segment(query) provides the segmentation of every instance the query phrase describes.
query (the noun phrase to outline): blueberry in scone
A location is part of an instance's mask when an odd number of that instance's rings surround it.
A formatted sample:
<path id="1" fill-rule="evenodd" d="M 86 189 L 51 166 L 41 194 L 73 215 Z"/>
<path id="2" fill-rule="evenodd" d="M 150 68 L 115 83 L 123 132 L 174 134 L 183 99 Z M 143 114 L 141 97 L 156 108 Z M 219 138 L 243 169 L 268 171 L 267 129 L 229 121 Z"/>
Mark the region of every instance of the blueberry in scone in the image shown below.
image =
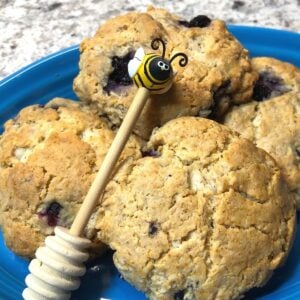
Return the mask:
<path id="1" fill-rule="evenodd" d="M 178 20 L 179 24 L 189 28 L 193 27 L 197 27 L 202 28 L 209 26 L 211 22 L 211 19 L 208 17 L 204 15 L 198 15 L 189 21 L 183 20 Z"/>
<path id="2" fill-rule="evenodd" d="M 252 67 L 259 73 L 259 77 L 255 84 L 253 94 L 253 100 L 258 101 L 263 101 L 274 97 L 279 96 L 291 91 L 298 92 L 300 91 L 300 73 L 298 68 L 291 64 L 269 57 L 256 57 L 251 60 Z"/>
<path id="3" fill-rule="evenodd" d="M 60 210 L 63 208 L 59 203 L 55 201 L 52 201 L 47 204 L 46 204 L 44 208 L 37 213 L 39 218 L 44 219 L 48 226 L 54 227 L 58 225 L 59 219 Z"/>
<path id="4" fill-rule="evenodd" d="M 227 30 L 224 22 L 200 15 L 187 21 L 164 10 L 150 7 L 146 13 L 132 12 L 109 20 L 100 27 L 94 37 L 84 40 L 80 47 L 80 72 L 74 81 L 74 89 L 79 98 L 90 104 L 99 111 L 99 114 L 105 114 L 114 125 L 119 126 L 124 117 L 137 90 L 132 81 L 128 76 L 126 67 L 130 59 L 138 48 L 143 47 L 146 53 L 155 51 L 149 46 L 154 38 L 162 38 L 166 44 L 166 57 L 171 57 L 179 52 L 185 53 L 189 59 L 189 63 L 183 68 L 174 65 L 174 70 L 176 74 L 173 85 L 169 91 L 162 95 L 152 95 L 145 108 L 134 130 L 141 137 L 147 139 L 154 127 L 159 126 L 174 118 L 186 115 L 194 115 L 207 116 L 211 114 L 222 115 L 234 103 L 244 103 L 252 96 L 253 85 L 257 78 L 257 74 L 251 68 L 248 52 L 242 46 Z"/>

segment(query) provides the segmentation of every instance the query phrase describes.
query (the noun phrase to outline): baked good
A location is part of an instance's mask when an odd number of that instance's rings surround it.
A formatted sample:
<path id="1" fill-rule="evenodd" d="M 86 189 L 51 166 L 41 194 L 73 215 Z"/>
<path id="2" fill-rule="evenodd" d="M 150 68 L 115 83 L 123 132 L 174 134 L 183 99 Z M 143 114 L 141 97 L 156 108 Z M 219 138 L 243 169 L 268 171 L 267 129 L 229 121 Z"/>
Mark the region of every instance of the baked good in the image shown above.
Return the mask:
<path id="1" fill-rule="evenodd" d="M 263 101 L 274 97 L 279 96 L 291 91 L 296 92 L 300 92 L 300 73 L 299 69 L 295 66 L 289 63 L 281 61 L 277 59 L 269 57 L 257 57 L 250 60 L 253 69 L 259 73 L 259 77 L 255 84 L 253 94 L 253 100 L 259 101 Z"/>
<path id="2" fill-rule="evenodd" d="M 101 119 L 84 104 L 57 98 L 43 106 L 35 105 L 22 109 L 18 116 L 5 124 L 5 130 L 0 139 L 0 222 L 6 245 L 18 254 L 27 257 L 33 257 L 36 249 L 43 243 L 46 235 L 53 234 L 54 226 L 59 225 L 66 227 L 70 226 L 81 203 L 85 196 L 105 154 L 114 136 L 114 132 L 109 128 L 104 119 Z M 119 166 L 126 161 L 140 156 L 140 148 L 139 141 L 132 136 L 122 155 Z M 100 254 L 104 246 L 96 237 L 93 216 L 86 229 L 86 236 L 92 240 L 94 249 Z"/>
<path id="3" fill-rule="evenodd" d="M 234 107 L 224 118 L 224 124 L 241 134 L 241 136 L 250 140 L 273 156 L 280 167 L 291 191 L 296 194 L 297 207 L 300 208 L 300 70 L 291 64 L 283 62 L 273 58 L 260 57 L 252 59 L 253 68 L 258 71 L 260 75 L 258 80 L 255 86 L 253 95 L 254 100 L 247 104 Z"/>
<path id="4" fill-rule="evenodd" d="M 251 68 L 247 50 L 228 32 L 223 21 L 210 19 L 204 16 L 199 16 L 188 22 L 163 10 L 150 7 L 146 13 L 132 12 L 109 20 L 99 28 L 94 37 L 84 40 L 80 47 L 80 72 L 74 81 L 74 90 L 80 99 L 91 104 L 98 109 L 100 114 L 105 114 L 115 126 L 119 126 L 127 111 L 137 89 L 128 74 L 127 67 L 129 61 L 139 47 L 143 47 L 146 52 L 155 52 L 149 45 L 154 38 L 162 38 L 166 43 L 166 58 L 170 57 L 179 52 L 185 52 L 189 59 L 188 66 L 181 68 L 176 60 L 173 65 L 174 70 L 177 74 L 172 87 L 166 94 L 151 96 L 135 128 L 135 132 L 146 140 L 154 127 L 159 126 L 174 118 L 185 115 L 197 115 L 204 116 L 222 114 L 230 105 L 230 101 L 234 103 L 243 103 L 251 97 L 253 85 L 258 76 Z"/>
<path id="5" fill-rule="evenodd" d="M 243 293 L 251 288 L 263 285 L 273 272 L 286 258 L 292 243 L 295 225 L 295 205 L 293 196 L 289 193 L 274 160 L 265 152 L 246 139 L 241 138 L 227 127 L 207 119 L 192 117 L 183 117 L 172 120 L 153 133 L 147 146 L 143 153 L 144 157 L 127 164 L 118 180 L 110 182 L 97 216 L 96 226 L 99 238 L 114 250 L 114 262 L 124 278 L 141 290 L 151 299 L 159 300 L 176 299 L 238 299 Z"/>

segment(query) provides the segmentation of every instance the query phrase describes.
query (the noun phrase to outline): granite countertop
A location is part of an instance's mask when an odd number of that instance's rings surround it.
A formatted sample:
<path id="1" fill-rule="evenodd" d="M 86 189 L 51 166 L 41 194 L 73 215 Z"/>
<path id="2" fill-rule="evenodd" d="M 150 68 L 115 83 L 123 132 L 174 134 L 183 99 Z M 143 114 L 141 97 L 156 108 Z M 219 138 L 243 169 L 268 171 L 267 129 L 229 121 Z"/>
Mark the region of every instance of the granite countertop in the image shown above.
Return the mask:
<path id="1" fill-rule="evenodd" d="M 67 47 L 81 42 L 83 38 L 91 36 L 102 22 L 112 16 L 129 11 L 135 10 L 144 11 L 149 4 L 170 10 L 187 19 L 200 14 L 205 14 L 210 17 L 224 19 L 227 23 L 270 27 L 300 32 L 300 0 L 213 0 L 198 0 L 168 1 L 156 0 L 149 1 L 143 0 L 124 0 L 120 1 L 112 0 L 87 0 L 83 1 L 65 0 L 0 0 L 0 80 L 22 67 L 46 55 Z"/>

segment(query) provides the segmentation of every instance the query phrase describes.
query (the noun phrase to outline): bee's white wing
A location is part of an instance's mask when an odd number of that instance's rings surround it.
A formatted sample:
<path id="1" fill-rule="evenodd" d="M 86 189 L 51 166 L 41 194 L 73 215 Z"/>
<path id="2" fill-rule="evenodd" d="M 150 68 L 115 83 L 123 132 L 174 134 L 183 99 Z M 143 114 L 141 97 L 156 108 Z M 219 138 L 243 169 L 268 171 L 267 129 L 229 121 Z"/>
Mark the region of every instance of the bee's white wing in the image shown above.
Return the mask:
<path id="1" fill-rule="evenodd" d="M 144 49 L 141 47 L 139 48 L 138 48 L 136 52 L 134 57 L 141 61 L 143 59 L 145 55 Z"/>
<path id="2" fill-rule="evenodd" d="M 128 64 L 128 72 L 130 77 L 133 78 L 137 71 L 145 55 L 144 49 L 141 47 L 139 48 L 138 48 L 133 59 L 130 60 Z"/>
<path id="3" fill-rule="evenodd" d="M 137 71 L 141 63 L 141 61 L 134 57 L 134 58 L 129 61 L 128 66 L 128 72 L 130 77 L 133 78 Z"/>

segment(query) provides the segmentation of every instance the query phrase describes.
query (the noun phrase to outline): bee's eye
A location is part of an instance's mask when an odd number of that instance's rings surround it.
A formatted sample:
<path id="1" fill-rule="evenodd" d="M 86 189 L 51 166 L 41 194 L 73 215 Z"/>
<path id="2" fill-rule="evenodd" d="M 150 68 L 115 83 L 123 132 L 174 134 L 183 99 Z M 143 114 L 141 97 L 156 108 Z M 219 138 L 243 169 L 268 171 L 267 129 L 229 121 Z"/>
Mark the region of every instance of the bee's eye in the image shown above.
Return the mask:
<path id="1" fill-rule="evenodd" d="M 161 70 L 164 71 L 168 71 L 169 69 L 168 63 L 167 65 L 166 63 L 162 61 L 158 61 L 158 63 L 157 63 Z"/>
<path id="2" fill-rule="evenodd" d="M 163 68 L 164 64 L 161 60 L 160 62 L 159 60 L 158 65 L 160 68 Z"/>

